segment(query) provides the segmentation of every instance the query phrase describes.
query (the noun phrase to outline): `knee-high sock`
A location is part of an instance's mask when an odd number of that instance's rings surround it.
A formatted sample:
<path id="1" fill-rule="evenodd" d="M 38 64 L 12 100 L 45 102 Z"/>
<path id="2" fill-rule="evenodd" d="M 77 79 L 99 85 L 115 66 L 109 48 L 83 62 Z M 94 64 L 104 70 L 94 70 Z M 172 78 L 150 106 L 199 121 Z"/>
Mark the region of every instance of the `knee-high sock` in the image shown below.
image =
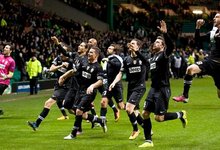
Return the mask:
<path id="1" fill-rule="evenodd" d="M 138 124 L 142 126 L 143 126 L 143 119 L 140 114 L 140 112 L 137 117 L 136 116 Z"/>
<path id="2" fill-rule="evenodd" d="M 67 116 L 65 109 L 62 103 L 62 101 L 58 101 L 60 102 L 57 102 L 57 105 L 61 112 L 63 116 Z"/>
<path id="3" fill-rule="evenodd" d="M 77 130 L 80 129 L 82 121 L 82 115 L 76 115 L 75 118 L 74 126 L 71 133 L 73 136 L 76 136 Z"/>
<path id="4" fill-rule="evenodd" d="M 101 108 L 100 113 L 100 117 L 104 119 L 105 117 L 106 119 L 107 109 L 108 108 Z"/>
<path id="5" fill-rule="evenodd" d="M 188 98 L 189 94 L 189 90 L 192 83 L 193 76 L 191 75 L 186 74 L 184 78 L 184 88 L 183 93 L 184 97 Z"/>
<path id="6" fill-rule="evenodd" d="M 50 110 L 51 109 L 45 108 L 44 108 L 38 117 L 36 121 L 36 126 L 38 127 L 41 123 L 46 117 L 48 114 Z"/>
<path id="7" fill-rule="evenodd" d="M 164 121 L 177 119 L 178 117 L 178 115 L 181 116 L 175 112 L 174 112 L 170 113 L 172 112 L 168 112 L 164 114 Z M 178 113 L 179 113 L 179 112 L 178 111 Z"/>
<path id="8" fill-rule="evenodd" d="M 112 99 L 109 99 L 108 101 L 108 105 L 111 107 L 114 112 L 117 112 L 118 111 Z"/>
<path id="9" fill-rule="evenodd" d="M 133 127 L 133 131 L 138 131 L 137 120 L 134 112 L 130 114 L 128 114 L 128 115 L 131 123 Z"/>
<path id="10" fill-rule="evenodd" d="M 148 119 L 144 119 L 143 122 L 144 126 L 143 124 L 144 132 L 145 140 L 149 140 L 152 141 L 151 135 L 151 131 L 152 127 L 151 120 L 149 117 Z"/>

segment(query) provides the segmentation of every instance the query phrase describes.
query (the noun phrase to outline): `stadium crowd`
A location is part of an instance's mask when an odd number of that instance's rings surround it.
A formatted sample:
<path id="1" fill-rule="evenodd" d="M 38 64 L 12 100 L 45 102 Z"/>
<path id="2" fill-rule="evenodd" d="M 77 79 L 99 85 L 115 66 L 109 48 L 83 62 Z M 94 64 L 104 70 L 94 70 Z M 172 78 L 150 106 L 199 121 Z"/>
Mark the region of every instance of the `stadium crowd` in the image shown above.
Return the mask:
<path id="1" fill-rule="evenodd" d="M 43 12 L 35 8 L 33 8 L 21 3 L 15 3 L 11 1 L 2 1 L 0 5 L 2 12 L 1 10 L 0 43 L 1 47 L 0 48 L 2 50 L 4 43 L 10 42 L 14 44 L 15 49 L 12 54 L 16 62 L 17 70 L 21 73 L 21 77 L 19 80 L 27 80 L 27 74 L 25 70 L 26 63 L 29 59 L 32 52 L 36 52 L 38 60 L 40 61 L 43 66 L 48 68 L 57 54 L 57 49 L 51 41 L 50 37 L 54 35 L 75 49 L 83 41 L 88 41 L 89 38 L 94 37 L 97 39 L 99 48 L 103 51 L 104 55 L 108 46 L 112 43 L 116 43 L 122 45 L 123 49 L 123 55 L 127 55 L 127 50 L 126 45 L 131 38 L 135 37 L 143 41 L 144 44 L 142 50 L 147 51 L 151 42 L 155 39 L 158 34 L 155 29 L 150 28 L 152 24 L 156 24 L 160 16 L 147 16 L 142 13 L 133 14 L 128 10 L 123 10 L 117 15 L 115 22 L 120 22 L 115 27 L 116 31 L 108 31 L 104 32 L 96 31 L 88 25 L 83 25 L 77 22 L 60 17 L 55 14 L 52 14 L 48 12 Z M 194 57 L 198 50 L 195 49 L 194 42 L 192 37 L 177 37 L 181 31 L 181 26 L 172 21 L 168 24 L 171 25 L 170 33 L 172 39 L 178 39 L 180 44 L 176 46 L 176 54 L 182 57 L 182 67 L 186 62 L 189 55 L 192 52 Z M 158 9 L 152 10 L 153 6 L 149 7 L 149 11 L 157 11 L 150 14 L 158 14 Z M 147 17 L 147 19 L 142 19 L 143 17 Z M 82 3 L 78 6 L 84 5 Z M 93 1 L 94 4 L 97 1 Z M 103 3 L 98 3 L 104 5 L 102 0 Z M 88 1 L 83 1 L 88 3 Z M 146 20 L 142 22 L 141 20 Z"/>

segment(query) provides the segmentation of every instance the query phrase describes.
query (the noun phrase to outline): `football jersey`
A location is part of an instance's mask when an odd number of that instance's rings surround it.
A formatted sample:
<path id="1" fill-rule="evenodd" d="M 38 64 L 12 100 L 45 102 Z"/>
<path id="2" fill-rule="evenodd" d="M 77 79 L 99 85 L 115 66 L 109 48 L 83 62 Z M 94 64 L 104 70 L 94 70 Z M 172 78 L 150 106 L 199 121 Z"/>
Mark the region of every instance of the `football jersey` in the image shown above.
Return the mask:
<path id="1" fill-rule="evenodd" d="M 126 74 L 126 79 L 128 82 L 128 86 L 129 90 L 134 90 L 142 88 L 146 88 L 145 80 L 148 66 L 149 64 L 147 58 L 144 57 L 140 52 L 136 52 L 137 56 L 138 57 L 131 57 L 130 55 L 125 57 L 123 64 L 124 64 L 124 68 L 123 69 Z"/>
<path id="2" fill-rule="evenodd" d="M 161 51 L 157 53 L 152 55 L 150 59 L 150 63 L 151 81 L 152 81 L 151 86 L 152 87 L 157 89 L 166 86 L 170 86 L 169 77 L 169 57 L 171 54 L 173 50 L 174 46 L 172 42 L 167 34 L 164 34 L 164 37 L 166 45 L 167 48 L 163 51 Z"/>
<path id="3" fill-rule="evenodd" d="M 5 75 L 8 75 L 10 71 L 11 72 L 14 72 L 15 68 L 15 63 L 14 59 L 10 56 L 5 56 L 1 54 L 0 55 L 0 74 Z M 9 85 L 10 83 L 10 79 L 6 78 L 8 79 L 2 79 L 4 78 L 0 75 L 0 84 L 2 84 Z"/>

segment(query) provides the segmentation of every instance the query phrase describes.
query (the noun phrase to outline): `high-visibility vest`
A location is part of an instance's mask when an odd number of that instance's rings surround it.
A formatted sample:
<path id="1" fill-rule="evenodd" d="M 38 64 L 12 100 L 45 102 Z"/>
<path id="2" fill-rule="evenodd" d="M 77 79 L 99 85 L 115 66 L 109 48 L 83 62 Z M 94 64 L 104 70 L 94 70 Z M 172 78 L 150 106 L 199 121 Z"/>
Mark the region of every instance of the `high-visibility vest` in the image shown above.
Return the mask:
<path id="1" fill-rule="evenodd" d="M 32 61 L 32 59 L 30 59 L 27 64 L 27 72 L 28 74 L 30 79 L 34 78 L 32 77 L 37 77 L 38 75 L 38 74 L 42 72 L 42 66 L 39 60 Z"/>

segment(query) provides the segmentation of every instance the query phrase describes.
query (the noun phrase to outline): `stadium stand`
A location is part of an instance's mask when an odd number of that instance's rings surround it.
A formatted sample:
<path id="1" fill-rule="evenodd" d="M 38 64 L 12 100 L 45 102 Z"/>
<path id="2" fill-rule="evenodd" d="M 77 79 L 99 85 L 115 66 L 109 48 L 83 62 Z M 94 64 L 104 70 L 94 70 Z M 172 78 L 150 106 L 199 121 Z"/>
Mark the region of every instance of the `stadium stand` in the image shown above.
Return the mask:
<path id="1" fill-rule="evenodd" d="M 83 41 L 87 41 L 89 38 L 94 37 L 99 41 L 98 45 L 103 52 L 111 43 L 117 43 L 123 45 L 123 54 L 126 55 L 127 53 L 126 45 L 129 40 L 134 37 L 138 38 L 144 41 L 143 49 L 147 51 L 150 44 L 158 34 L 156 29 L 159 19 L 166 19 L 169 25 L 171 37 L 176 41 L 176 48 L 186 52 L 183 53 L 187 55 L 187 51 L 195 48 L 193 40 L 191 35 L 184 35 L 185 29 L 188 32 L 194 32 L 194 22 L 188 20 L 186 19 L 192 17 L 194 21 L 198 17 L 205 17 L 203 16 L 196 16 L 188 11 L 184 11 L 184 9 L 188 9 L 190 5 L 198 4 L 197 1 L 186 1 L 183 3 L 174 3 L 179 1 L 164 0 L 160 3 L 142 0 L 118 1 L 114 3 L 114 31 L 98 31 L 91 27 L 87 27 L 79 22 L 58 16 L 55 12 L 49 12 L 43 11 L 36 7 L 33 7 L 15 0 L 0 1 L 1 12 L 0 41 L 1 50 L 4 43 L 9 42 L 14 43 L 15 49 L 13 56 L 16 61 L 18 71 L 21 73 L 21 80 L 26 80 L 25 65 L 26 61 L 29 59 L 30 53 L 36 51 L 39 59 L 44 66 L 42 67 L 49 67 L 52 60 L 57 54 L 57 50 L 50 40 L 51 36 L 55 35 L 64 42 L 76 49 L 79 43 Z M 106 0 L 99 1 L 93 0 L 92 1 L 80 0 L 74 1 L 74 7 L 84 8 L 83 12 L 90 12 L 89 14 L 96 9 L 100 9 L 99 13 L 103 13 L 103 14 L 97 15 L 99 19 L 103 19 L 103 15 L 104 13 L 106 16 Z M 133 12 L 132 10 L 122 7 L 120 2 L 124 3 L 126 2 L 141 8 L 143 8 L 147 11 Z M 175 13 L 179 16 L 171 16 L 163 10 L 170 9 Z M 214 1 L 215 9 L 218 9 L 220 5 L 218 1 Z M 63 0 L 63 2 L 72 6 L 71 0 Z M 210 10 L 212 13 L 207 18 L 207 19 L 213 16 L 215 10 Z M 211 2 L 208 0 L 204 1 L 204 6 Z M 91 3 L 85 5 L 93 8 L 82 7 L 86 4 L 85 3 Z M 104 7 L 105 11 L 101 11 Z M 210 29 L 209 25 L 206 29 Z"/>

